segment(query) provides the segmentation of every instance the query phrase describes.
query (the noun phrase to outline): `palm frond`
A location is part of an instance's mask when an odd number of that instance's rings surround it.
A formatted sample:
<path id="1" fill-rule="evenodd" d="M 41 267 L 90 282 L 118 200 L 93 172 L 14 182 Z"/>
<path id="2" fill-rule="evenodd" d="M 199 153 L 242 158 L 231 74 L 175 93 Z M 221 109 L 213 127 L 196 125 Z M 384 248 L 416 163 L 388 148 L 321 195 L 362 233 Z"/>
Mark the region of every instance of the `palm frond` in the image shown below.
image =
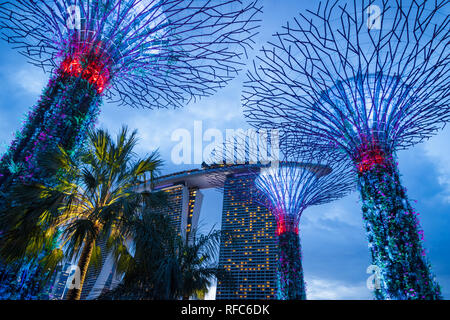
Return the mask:
<path id="1" fill-rule="evenodd" d="M 63 250 L 59 248 L 56 248 L 52 250 L 40 260 L 40 263 L 43 267 L 45 271 L 46 269 L 49 273 L 51 275 L 56 268 L 61 264 L 64 258 L 64 254 Z"/>

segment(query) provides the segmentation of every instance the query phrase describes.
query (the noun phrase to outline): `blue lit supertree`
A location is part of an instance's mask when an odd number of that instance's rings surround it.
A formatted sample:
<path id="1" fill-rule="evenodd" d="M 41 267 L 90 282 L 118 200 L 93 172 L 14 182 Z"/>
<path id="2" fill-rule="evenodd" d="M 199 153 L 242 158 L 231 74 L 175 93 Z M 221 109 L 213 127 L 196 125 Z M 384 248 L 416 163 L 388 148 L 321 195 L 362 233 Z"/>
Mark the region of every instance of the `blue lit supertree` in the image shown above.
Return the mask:
<path id="1" fill-rule="evenodd" d="M 250 134 L 246 136 L 240 135 L 228 140 L 221 146 L 217 146 L 208 162 L 216 166 L 220 175 L 210 177 L 214 185 L 223 185 L 223 175 L 220 171 L 225 172 L 234 166 L 246 168 L 241 170 L 247 175 L 254 176 L 254 186 L 257 191 L 249 193 L 254 200 L 269 209 L 274 216 L 277 226 L 276 231 L 278 250 L 278 259 L 277 274 L 278 284 L 277 297 L 281 300 L 306 300 L 306 288 L 303 275 L 301 248 L 299 234 L 299 223 L 304 210 L 311 206 L 324 204 L 343 197 L 354 188 L 354 180 L 351 173 L 351 166 L 346 161 L 336 161 L 332 157 L 317 155 L 312 158 L 310 154 L 299 155 L 295 154 L 288 156 L 279 153 L 278 141 L 274 139 L 269 139 L 268 143 L 263 142 L 265 134 L 254 135 Z M 267 149 L 273 150 L 268 154 Z"/>
<path id="2" fill-rule="evenodd" d="M 200 97 L 210 95 L 223 86 L 237 74 L 241 64 L 240 59 L 251 46 L 258 20 L 256 16 L 260 10 L 255 0 L 200 1 L 164 0 L 20 0 L 0 3 L 0 24 L 2 37 L 34 64 L 52 73 L 49 82 L 36 106 L 31 110 L 26 121 L 0 162 L 0 187 L 12 180 L 29 181 L 45 174 L 39 170 L 36 160 L 42 152 L 46 152 L 56 145 L 61 145 L 69 152 L 74 152 L 85 138 L 86 131 L 93 126 L 99 113 L 99 104 L 105 99 L 136 107 L 151 108 L 178 107 Z"/>
<path id="3" fill-rule="evenodd" d="M 308 206 L 323 204 L 343 197 L 351 188 L 353 180 L 341 162 L 332 163 L 321 159 L 300 158 L 295 161 L 283 161 L 262 169 L 255 181 L 255 186 L 263 193 L 259 200 L 267 206 L 275 217 L 277 224 L 276 234 L 278 239 L 278 298 L 283 300 L 306 299 L 306 291 L 303 274 L 301 248 L 299 234 L 299 224 L 302 213 Z"/>
<path id="4" fill-rule="evenodd" d="M 16 0 L 0 2 L 0 36 L 29 59 L 31 63 L 50 73 L 50 79 L 39 100 L 28 114 L 27 119 L 6 152 L 0 159 L 0 210 L 12 205 L 7 193 L 13 185 L 33 182 L 52 184 L 55 180 L 38 165 L 41 157 L 60 146 L 69 154 L 76 153 L 86 139 L 86 133 L 93 127 L 100 112 L 100 104 L 104 99 L 133 107 L 154 108 L 179 107 L 204 96 L 209 96 L 233 79 L 240 69 L 242 63 L 240 59 L 245 56 L 252 43 L 259 21 L 257 17 L 260 10 L 257 0 L 202 1 L 166 0 Z M 8 223 L 2 219 L 0 226 L 1 233 L 8 229 Z"/>
<path id="5" fill-rule="evenodd" d="M 282 133 L 282 141 L 292 153 L 301 152 L 331 154 L 346 161 L 351 160 L 361 197 L 363 216 L 373 263 L 381 270 L 381 287 L 374 290 L 377 299 L 441 299 L 440 288 L 434 278 L 423 247 L 423 234 L 415 212 L 400 181 L 396 153 L 430 137 L 449 119 L 450 84 L 450 55 L 449 44 L 450 28 L 449 1 L 411 1 L 391 0 L 342 2 L 338 0 L 323 3 L 314 11 L 302 14 L 291 23 L 287 23 L 263 51 L 249 73 L 243 100 L 249 122 L 260 128 L 279 128 Z"/>

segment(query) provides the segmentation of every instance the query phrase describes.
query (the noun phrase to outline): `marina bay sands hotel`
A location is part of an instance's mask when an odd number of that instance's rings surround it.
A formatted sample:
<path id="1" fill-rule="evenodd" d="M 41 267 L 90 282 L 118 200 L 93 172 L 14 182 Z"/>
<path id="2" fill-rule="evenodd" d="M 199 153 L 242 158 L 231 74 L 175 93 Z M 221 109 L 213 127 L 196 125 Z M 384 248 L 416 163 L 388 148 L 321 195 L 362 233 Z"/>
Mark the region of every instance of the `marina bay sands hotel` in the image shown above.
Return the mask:
<path id="1" fill-rule="evenodd" d="M 221 224 L 222 236 L 219 255 L 219 268 L 225 270 L 229 276 L 230 281 L 221 281 L 217 282 L 216 299 L 276 299 L 276 278 L 277 252 L 275 236 L 276 222 L 271 212 L 263 206 L 255 202 L 253 193 L 257 191 L 253 184 L 255 170 L 259 170 L 259 166 L 246 164 L 227 166 L 220 165 L 210 166 L 203 164 L 201 169 L 190 170 L 161 177 L 156 188 L 169 193 L 170 204 L 167 208 L 167 214 L 172 218 L 181 236 L 189 241 L 189 235 L 192 229 L 196 227 L 199 219 L 203 196 L 201 190 L 215 188 L 223 190 L 223 203 Z"/>
<path id="2" fill-rule="evenodd" d="M 275 299 L 277 290 L 276 270 L 277 262 L 277 251 L 275 235 L 276 223 L 274 217 L 268 209 L 255 202 L 253 193 L 257 191 L 253 184 L 255 177 L 254 173 L 260 169 L 259 165 L 240 164 L 228 166 L 222 165 L 209 166 L 204 163 L 201 168 L 187 171 L 179 172 L 159 177 L 153 190 L 161 190 L 168 193 L 168 205 L 163 209 L 170 218 L 180 236 L 189 241 L 192 230 L 197 227 L 204 195 L 201 190 L 214 188 L 223 190 L 223 203 L 221 223 L 222 236 L 219 254 L 219 267 L 227 273 L 227 281 L 218 280 L 216 292 L 216 299 Z M 120 281 L 112 268 L 112 257 L 102 251 L 103 268 L 99 270 L 89 270 L 84 284 L 81 299 L 94 299 L 105 290 L 113 287 Z M 64 296 L 64 289 L 55 287 L 55 299 L 60 295 Z M 64 276 L 59 280 L 60 288 L 64 282 Z"/>

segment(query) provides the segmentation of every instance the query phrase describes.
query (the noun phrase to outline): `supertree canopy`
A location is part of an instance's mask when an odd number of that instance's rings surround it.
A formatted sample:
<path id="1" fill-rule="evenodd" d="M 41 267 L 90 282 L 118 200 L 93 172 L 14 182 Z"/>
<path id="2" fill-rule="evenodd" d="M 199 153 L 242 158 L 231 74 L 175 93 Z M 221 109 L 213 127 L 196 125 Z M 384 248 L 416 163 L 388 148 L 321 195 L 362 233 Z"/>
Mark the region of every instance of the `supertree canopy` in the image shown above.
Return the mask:
<path id="1" fill-rule="evenodd" d="M 177 107 L 201 97 L 210 95 L 223 86 L 237 74 L 241 65 L 240 58 L 245 56 L 255 34 L 258 21 L 256 16 L 260 10 L 255 0 L 246 1 L 236 0 L 221 1 L 145 0 L 55 0 L 47 1 L 31 0 L 19 0 L 0 3 L 0 28 L 2 37 L 16 48 L 34 64 L 50 72 L 52 76 L 38 103 L 30 112 L 27 120 L 1 161 L 0 186 L 13 173 L 14 179 L 29 180 L 41 174 L 36 166 L 36 159 L 40 153 L 58 144 L 73 152 L 84 139 L 86 130 L 92 126 L 99 112 L 99 105 L 104 98 L 130 106 L 152 108 Z"/>
<path id="2" fill-rule="evenodd" d="M 291 23 L 287 23 L 262 52 L 248 76 L 243 100 L 248 121 L 259 128 L 280 128 L 283 144 L 290 147 L 286 152 L 303 152 L 329 154 L 352 161 L 361 197 L 363 213 L 373 264 L 381 268 L 381 287 L 374 290 L 378 299 L 440 299 L 440 289 L 433 276 L 423 248 L 423 232 L 420 228 L 417 215 L 407 197 L 405 188 L 401 185 L 396 156 L 396 151 L 409 147 L 430 137 L 448 121 L 450 93 L 449 42 L 450 28 L 449 1 L 406 1 L 396 0 L 343 2 L 339 0 L 318 5 L 317 10 L 302 14 Z"/>
<path id="3" fill-rule="evenodd" d="M 55 181 L 39 164 L 42 155 L 50 152 L 60 145 L 69 155 L 77 152 L 85 140 L 87 131 L 93 127 L 98 116 L 101 102 L 105 99 L 134 107 L 153 108 L 178 107 L 204 96 L 209 96 L 222 87 L 236 75 L 242 65 L 240 61 L 251 47 L 259 21 L 257 16 L 261 9 L 256 0 L 190 0 L 19 0 L 0 2 L 0 36 L 29 59 L 31 63 L 51 73 L 50 79 L 39 100 L 29 113 L 27 119 L 4 155 L 0 158 L 0 210 L 12 205 L 7 193 L 12 185 L 33 182 L 51 184 Z M 7 230 L 2 219 L 0 227 L 0 232 Z"/>

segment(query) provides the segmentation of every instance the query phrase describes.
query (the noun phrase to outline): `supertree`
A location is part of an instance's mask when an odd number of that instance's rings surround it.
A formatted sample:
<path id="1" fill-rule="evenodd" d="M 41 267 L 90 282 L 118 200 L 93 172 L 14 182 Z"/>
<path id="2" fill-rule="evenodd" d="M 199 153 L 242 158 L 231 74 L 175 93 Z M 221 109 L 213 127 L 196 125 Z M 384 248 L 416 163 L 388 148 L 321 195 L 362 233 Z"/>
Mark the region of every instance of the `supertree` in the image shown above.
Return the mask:
<path id="1" fill-rule="evenodd" d="M 401 184 L 396 155 L 398 150 L 405 149 L 432 136 L 449 119 L 450 79 L 449 35 L 450 31 L 449 1 L 419 1 L 383 0 L 376 3 L 370 0 L 347 3 L 336 1 L 320 4 L 316 10 L 300 14 L 292 23 L 288 23 L 261 52 L 248 76 L 243 101 L 246 115 L 250 123 L 260 128 L 268 127 L 280 129 L 283 143 L 289 147 L 289 152 L 303 152 L 333 154 L 339 158 L 352 161 L 362 204 L 362 211 L 373 264 L 379 268 L 381 277 L 380 287 L 375 289 L 377 299 L 441 299 L 440 288 L 433 275 L 423 247 L 423 232 L 419 225 L 418 218 Z"/>
<path id="2" fill-rule="evenodd" d="M 351 166 L 344 161 L 335 161 L 331 158 L 317 155 L 312 159 L 310 154 L 286 156 L 282 154 L 270 154 L 271 162 L 265 156 L 267 146 L 274 142 L 273 140 L 267 144 L 260 144 L 251 134 L 249 138 L 241 137 L 228 140 L 220 150 L 218 146 L 213 152 L 217 152 L 219 156 L 214 155 L 208 161 L 225 171 L 234 166 L 246 166 L 246 174 L 255 176 L 254 183 L 257 191 L 249 193 L 256 201 L 270 210 L 274 216 L 277 224 L 276 233 L 278 249 L 278 257 L 277 276 L 278 284 L 277 297 L 281 300 L 306 300 L 306 288 L 303 275 L 301 248 L 299 234 L 299 222 L 304 210 L 311 206 L 324 204 L 343 197 L 354 188 L 354 180 L 351 174 Z M 213 174 L 210 179 L 215 179 Z"/>
<path id="3" fill-rule="evenodd" d="M 86 131 L 93 126 L 99 112 L 99 105 L 104 98 L 125 105 L 147 108 L 179 107 L 199 97 L 210 95 L 223 86 L 237 74 L 242 63 L 240 59 L 251 47 L 258 23 L 256 16 L 260 10 L 256 0 L 199 1 L 167 0 L 20 0 L 0 3 L 0 32 L 3 38 L 34 64 L 51 73 L 51 78 L 38 103 L 30 112 L 26 121 L 0 162 L 0 187 L 9 181 L 30 181 L 46 174 L 39 170 L 36 160 L 42 152 L 49 151 L 54 145 L 61 145 L 69 152 L 74 152 L 85 138 Z"/>
<path id="4" fill-rule="evenodd" d="M 50 79 L 39 100 L 28 114 L 27 119 L 4 155 L 0 158 L 0 210 L 15 204 L 8 196 L 12 185 L 36 182 L 46 184 L 53 184 L 55 179 L 39 165 L 40 158 L 60 146 L 69 154 L 76 153 L 86 139 L 86 132 L 93 127 L 100 111 L 100 104 L 104 99 L 124 105 L 147 108 L 179 107 L 204 96 L 209 96 L 222 87 L 238 73 L 242 65 L 241 58 L 247 55 L 247 50 L 251 48 L 259 21 L 257 16 L 261 9 L 256 0 L 192 0 L 15 0 L 0 3 L 0 36 L 29 59 L 31 63 L 50 73 Z M 2 219 L 0 227 L 0 236 L 6 234 L 7 227 Z"/>
<path id="5" fill-rule="evenodd" d="M 275 217 L 277 224 L 276 234 L 278 238 L 278 297 L 283 300 L 300 299 L 306 299 L 306 291 L 303 275 L 301 248 L 299 236 L 299 221 L 304 210 L 309 206 L 323 204 L 343 197 L 354 182 L 342 167 L 342 163 L 338 162 L 333 167 L 325 161 L 316 158 L 312 159 L 305 158 L 295 162 L 283 161 L 272 167 L 264 168 L 255 180 L 256 187 L 262 192 L 261 203 L 265 203 Z"/>

